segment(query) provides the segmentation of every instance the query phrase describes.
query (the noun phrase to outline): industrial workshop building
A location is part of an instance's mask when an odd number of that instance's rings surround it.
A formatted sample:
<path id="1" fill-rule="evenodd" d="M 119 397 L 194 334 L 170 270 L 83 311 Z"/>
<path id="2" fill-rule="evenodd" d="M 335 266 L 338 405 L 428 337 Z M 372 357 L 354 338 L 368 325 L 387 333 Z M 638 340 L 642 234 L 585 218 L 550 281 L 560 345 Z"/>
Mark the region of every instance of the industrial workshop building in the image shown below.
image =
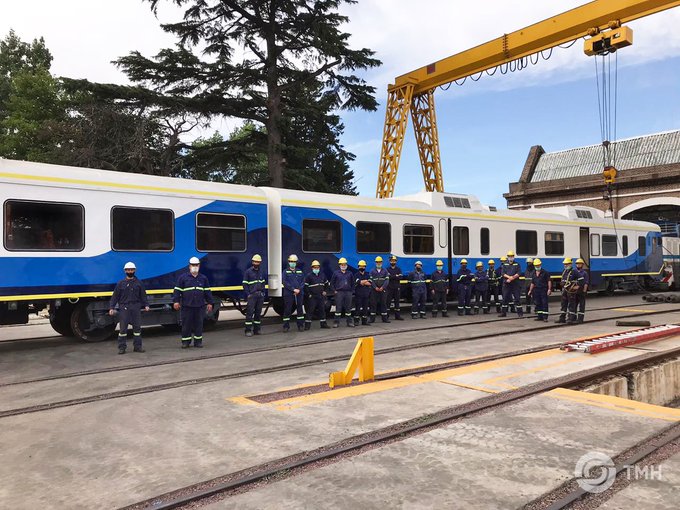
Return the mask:
<path id="1" fill-rule="evenodd" d="M 616 218 L 649 221 L 659 224 L 664 235 L 680 237 L 680 131 L 672 131 L 618 141 L 612 147 L 615 152 L 615 165 L 619 173 L 612 191 L 611 209 Z M 606 196 L 603 178 L 603 147 L 599 144 L 590 146 L 548 153 L 539 145 L 531 148 L 519 181 L 510 183 L 508 192 L 504 196 L 510 209 L 526 209 L 532 207 L 551 207 L 568 204 L 584 205 L 607 211 L 610 207 Z"/>

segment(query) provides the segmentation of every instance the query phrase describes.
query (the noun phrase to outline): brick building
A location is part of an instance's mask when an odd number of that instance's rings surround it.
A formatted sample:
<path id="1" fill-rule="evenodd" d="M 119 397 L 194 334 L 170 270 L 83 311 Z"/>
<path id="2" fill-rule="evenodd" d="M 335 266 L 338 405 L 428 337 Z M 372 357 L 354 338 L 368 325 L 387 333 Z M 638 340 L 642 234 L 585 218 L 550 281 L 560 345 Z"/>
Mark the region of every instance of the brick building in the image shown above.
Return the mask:
<path id="1" fill-rule="evenodd" d="M 617 218 L 651 221 L 660 225 L 665 235 L 680 236 L 680 130 L 617 141 L 613 146 L 615 157 L 614 164 L 619 172 L 612 192 L 611 209 Z M 531 148 L 519 181 L 510 183 L 508 193 L 504 194 L 510 209 L 526 209 L 532 207 L 551 207 L 568 204 L 575 204 L 589 206 L 606 211 L 610 208 L 609 201 L 604 198 L 605 185 L 602 174 L 603 166 L 603 150 L 601 144 L 556 152 L 546 153 L 540 145 Z"/>

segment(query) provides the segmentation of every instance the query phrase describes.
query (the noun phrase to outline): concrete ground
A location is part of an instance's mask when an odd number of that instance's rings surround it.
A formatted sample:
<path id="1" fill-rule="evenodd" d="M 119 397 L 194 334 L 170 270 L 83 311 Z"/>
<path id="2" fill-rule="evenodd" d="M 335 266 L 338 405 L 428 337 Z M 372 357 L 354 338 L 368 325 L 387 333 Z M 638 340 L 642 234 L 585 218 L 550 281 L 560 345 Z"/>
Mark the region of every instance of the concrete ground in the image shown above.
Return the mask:
<path id="1" fill-rule="evenodd" d="M 0 508 L 108 508 L 126 505 L 155 495 L 472 400 L 494 392 L 641 354 L 637 349 L 621 349 L 594 356 L 553 351 L 467 367 L 402 381 L 378 382 L 297 399 L 255 405 L 244 397 L 281 388 L 327 381 L 329 372 L 343 369 L 345 362 L 318 363 L 309 367 L 183 386 L 165 390 L 1 418 Z M 679 418 L 662 408 L 635 407 L 631 413 L 619 402 L 554 392 L 485 414 L 217 503 L 217 507 L 318 508 L 350 497 L 365 507 L 444 507 L 457 500 L 459 507 L 504 508 L 524 503 L 567 479 L 578 457 L 592 448 L 615 454 Z M 116 356 L 114 343 L 87 344 L 67 343 L 41 344 L 44 340 L 0 344 L 0 412 L 116 391 L 241 372 L 351 353 L 357 337 L 370 331 L 376 338 L 376 348 L 411 345 L 411 349 L 376 356 L 376 370 L 383 371 L 534 347 L 617 330 L 613 320 L 636 308 L 633 297 L 591 299 L 590 307 L 618 306 L 625 311 L 590 312 L 589 318 L 613 318 L 607 321 L 530 333 L 538 323 L 528 320 L 474 324 L 486 316 L 401 322 L 387 325 L 283 335 L 272 325 L 261 338 L 247 339 L 232 329 L 207 334 L 205 350 L 180 351 L 175 335 L 153 332 L 145 336 L 146 354 Z M 220 357 L 71 377 L 64 376 L 84 370 L 127 367 L 142 363 L 174 361 L 215 355 Z M 662 304 L 638 309 L 666 311 L 649 317 L 653 324 L 680 321 L 677 305 Z M 463 326 L 397 333 L 399 329 L 467 323 Z M 441 339 L 462 341 L 418 348 L 417 343 Z M 248 348 L 280 346 L 279 349 L 239 355 Z M 351 336 L 347 339 L 309 345 L 300 343 Z M 668 339 L 647 348 L 662 348 L 674 343 Z M 39 382 L 21 382 L 48 376 L 63 377 Z M 476 335 L 490 335 L 483 339 L 464 341 Z"/>

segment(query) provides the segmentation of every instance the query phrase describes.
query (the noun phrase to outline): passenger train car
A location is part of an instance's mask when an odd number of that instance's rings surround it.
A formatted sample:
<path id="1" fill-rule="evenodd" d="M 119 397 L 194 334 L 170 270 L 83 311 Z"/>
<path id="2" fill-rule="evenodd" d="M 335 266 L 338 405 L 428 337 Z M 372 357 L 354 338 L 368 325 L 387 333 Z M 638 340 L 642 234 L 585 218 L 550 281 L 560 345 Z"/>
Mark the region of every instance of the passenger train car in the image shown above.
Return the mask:
<path id="1" fill-rule="evenodd" d="M 198 256 L 215 294 L 223 299 L 238 301 L 242 296 L 241 278 L 255 252 L 261 254 L 267 271 L 270 303 L 281 312 L 281 275 L 288 253 L 298 254 L 304 272 L 316 258 L 329 278 L 343 255 L 354 269 L 361 258 L 371 264 L 375 256 L 397 255 L 403 272 L 411 271 L 416 260 L 422 260 L 426 274 L 433 271 L 436 259 L 443 259 L 450 273 L 455 273 L 464 257 L 472 268 L 476 261 L 499 257 L 512 248 L 521 263 L 526 256 L 543 258 L 543 267 L 559 276 L 564 256 L 582 257 L 589 268 L 593 290 L 613 291 L 618 288 L 637 287 L 657 277 L 662 267 L 660 228 L 651 223 L 606 219 L 601 211 L 581 206 L 521 211 L 496 210 L 467 195 L 425 192 L 406 197 L 382 199 L 253 187 L 50 165 L 0 159 L 3 243 L 0 253 L 4 275 L 0 282 L 0 324 L 27 323 L 29 305 L 39 310 L 49 304 L 51 324 L 57 332 L 87 340 L 103 339 L 113 333 L 114 321 L 108 314 L 108 300 L 127 260 L 134 262 L 151 298 L 152 311 L 144 315 L 144 324 L 177 325 L 177 315 L 170 307 L 173 284 L 192 256 Z M 217 308 L 207 320 L 216 321 Z"/>

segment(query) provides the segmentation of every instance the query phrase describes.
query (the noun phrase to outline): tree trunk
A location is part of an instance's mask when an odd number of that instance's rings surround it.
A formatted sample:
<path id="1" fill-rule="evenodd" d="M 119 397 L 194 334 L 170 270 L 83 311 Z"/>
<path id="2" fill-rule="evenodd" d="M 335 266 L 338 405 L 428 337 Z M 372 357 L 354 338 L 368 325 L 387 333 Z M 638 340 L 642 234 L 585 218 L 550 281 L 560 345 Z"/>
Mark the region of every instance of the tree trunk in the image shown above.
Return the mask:
<path id="1" fill-rule="evenodd" d="M 268 168 L 271 186 L 278 188 L 284 188 L 284 160 L 282 152 L 282 146 L 281 123 L 282 119 L 281 102 L 282 93 L 278 81 L 278 56 L 276 42 L 276 35 L 274 22 L 276 9 L 274 1 L 270 5 L 270 21 L 265 38 L 267 46 L 266 79 L 268 96 L 267 101 L 268 117 L 266 126 L 268 142 L 267 146 Z"/>

